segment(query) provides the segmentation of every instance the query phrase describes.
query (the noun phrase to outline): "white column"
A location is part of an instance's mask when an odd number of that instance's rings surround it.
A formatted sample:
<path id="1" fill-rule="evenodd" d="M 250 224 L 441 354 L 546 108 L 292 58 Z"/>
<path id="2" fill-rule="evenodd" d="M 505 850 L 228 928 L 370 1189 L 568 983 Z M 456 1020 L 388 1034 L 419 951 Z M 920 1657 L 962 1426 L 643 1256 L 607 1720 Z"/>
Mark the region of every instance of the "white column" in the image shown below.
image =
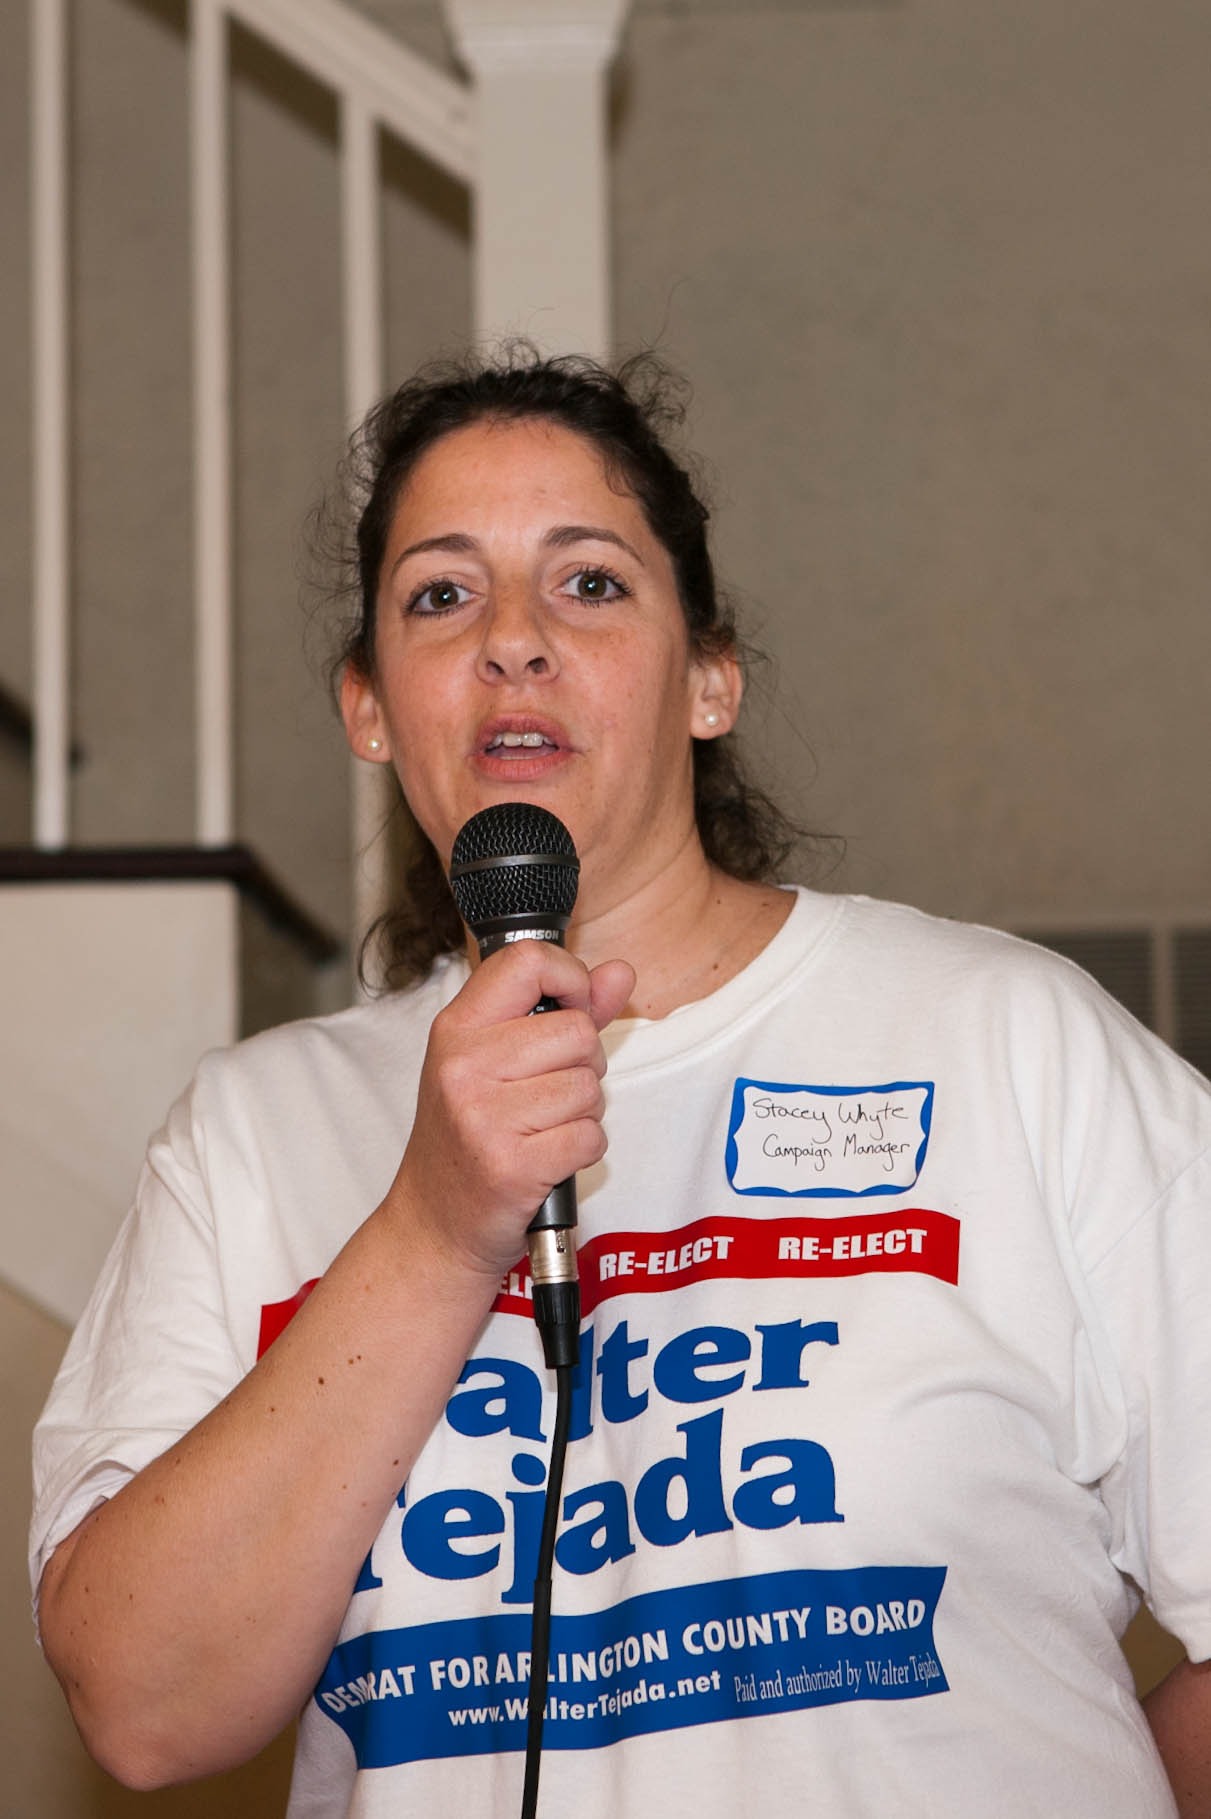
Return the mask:
<path id="1" fill-rule="evenodd" d="M 508 333 L 523 333 L 548 351 L 608 355 L 611 340 L 605 78 L 617 44 L 627 0 L 443 0 L 458 49 L 474 76 L 477 107 L 477 149 L 474 197 L 474 305 L 476 338 L 491 340 Z"/>
<path id="2" fill-rule="evenodd" d="M 70 742 L 69 587 L 69 395 L 67 315 L 68 258 L 66 21 L 63 0 L 31 0 L 31 155 L 32 305 L 33 677 L 34 714 L 33 837 L 37 847 L 62 848 L 68 840 L 68 759 Z"/>
<path id="3" fill-rule="evenodd" d="M 233 782 L 231 602 L 230 268 L 228 209 L 229 144 L 226 11 L 220 0 L 191 0 L 191 122 L 194 379 L 194 507 L 196 766 L 196 839 L 203 846 L 223 846 L 233 838 Z"/>
<path id="4" fill-rule="evenodd" d="M 378 398 L 382 389 L 383 309 L 381 207 L 377 118 L 366 104 L 347 92 L 341 103 L 341 181 L 345 410 L 350 431 L 355 429 Z M 367 929 L 389 904 L 389 854 L 384 828 L 391 809 L 390 779 L 385 769 L 353 760 L 351 783 L 352 827 L 352 940 L 355 954 Z"/>
<path id="5" fill-rule="evenodd" d="M 382 242 L 377 120 L 365 104 L 347 93 L 341 100 L 341 176 L 344 380 L 346 413 L 350 430 L 356 427 L 379 396 L 382 373 Z"/>

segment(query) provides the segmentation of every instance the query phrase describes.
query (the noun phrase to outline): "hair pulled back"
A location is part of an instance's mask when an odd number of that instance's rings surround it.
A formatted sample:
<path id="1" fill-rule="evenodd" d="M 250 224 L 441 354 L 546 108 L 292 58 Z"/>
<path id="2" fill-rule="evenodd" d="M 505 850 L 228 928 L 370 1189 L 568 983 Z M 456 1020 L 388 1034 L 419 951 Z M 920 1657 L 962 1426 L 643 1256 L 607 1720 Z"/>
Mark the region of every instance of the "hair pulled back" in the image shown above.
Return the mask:
<path id="1" fill-rule="evenodd" d="M 334 678 L 349 664 L 373 682 L 378 588 L 386 546 L 401 492 L 421 457 L 446 435 L 476 423 L 541 419 L 569 429 L 595 445 L 610 483 L 633 494 L 671 560 L 691 650 L 698 657 L 739 651 L 734 615 L 717 587 L 706 535 L 709 514 L 686 467 L 673 456 L 663 439 L 683 421 L 687 386 L 651 354 L 637 355 L 614 372 L 583 356 L 542 357 L 529 343 L 515 343 L 493 361 L 474 357 L 426 366 L 371 411 L 352 440 L 344 472 L 347 505 L 356 518 L 356 549 L 349 591 L 356 602 L 331 667 Z M 733 736 L 693 742 L 694 807 L 697 827 L 708 861 L 740 880 L 773 878 L 802 833 L 747 777 Z M 437 853 L 404 804 L 409 835 L 403 900 L 380 918 L 363 943 L 362 965 L 372 944 L 377 944 L 384 984 L 396 988 L 425 975 L 440 954 L 461 949 L 466 936 Z"/>

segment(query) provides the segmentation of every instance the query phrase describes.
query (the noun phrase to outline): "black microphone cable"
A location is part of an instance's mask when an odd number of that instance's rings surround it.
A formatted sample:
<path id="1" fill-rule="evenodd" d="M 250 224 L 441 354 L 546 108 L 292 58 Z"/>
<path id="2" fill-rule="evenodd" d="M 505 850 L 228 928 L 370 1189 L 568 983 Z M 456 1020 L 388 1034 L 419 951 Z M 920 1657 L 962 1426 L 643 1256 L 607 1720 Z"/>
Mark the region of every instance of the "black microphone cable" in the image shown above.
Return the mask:
<path id="1" fill-rule="evenodd" d="M 526 1755 L 521 1819 L 536 1819 L 544 1720 L 547 1695 L 553 1558 L 558 1525 L 564 1466 L 572 1406 L 572 1366 L 556 1366 L 556 1409 L 532 1611 L 530 1674 L 528 1691 Z"/>
<path id="2" fill-rule="evenodd" d="M 544 939 L 562 946 L 577 894 L 579 866 L 571 836 L 556 816 L 532 803 L 501 803 L 479 812 L 465 823 L 454 842 L 450 880 L 458 910 L 477 941 L 481 958 L 518 939 Z M 571 1177 L 554 1186 L 527 1229 L 535 1321 L 541 1337 L 546 1365 L 556 1372 L 556 1409 L 533 1602 L 522 1819 L 535 1819 L 548 1679 L 552 1575 L 571 1411 L 571 1378 L 579 1358 L 580 1296 L 575 1243 L 577 1212 L 575 1180 Z M 535 1007 L 535 1014 L 558 1008 L 557 1001 L 544 997 Z"/>

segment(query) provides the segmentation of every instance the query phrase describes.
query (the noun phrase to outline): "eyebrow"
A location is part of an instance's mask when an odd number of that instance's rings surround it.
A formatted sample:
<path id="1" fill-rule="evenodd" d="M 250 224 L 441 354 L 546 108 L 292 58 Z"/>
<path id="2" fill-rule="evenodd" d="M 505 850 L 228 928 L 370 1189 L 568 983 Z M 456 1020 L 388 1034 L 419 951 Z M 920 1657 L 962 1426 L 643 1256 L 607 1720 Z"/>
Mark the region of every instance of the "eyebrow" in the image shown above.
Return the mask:
<path id="1" fill-rule="evenodd" d="M 413 555 L 440 550 L 463 554 L 475 553 L 479 548 L 478 541 L 466 533 L 454 531 L 418 541 L 401 551 L 393 565 L 393 572 L 406 560 Z"/>
<path id="2" fill-rule="evenodd" d="M 585 541 L 605 542 L 621 548 L 642 566 L 646 566 L 637 549 L 617 533 L 607 528 L 573 524 L 554 526 L 543 538 L 543 543 L 550 548 L 566 548 Z M 392 567 L 392 573 L 409 557 L 433 551 L 442 551 L 458 554 L 476 554 L 481 547 L 477 539 L 467 533 L 452 531 L 412 543 L 400 553 Z"/>
<path id="3" fill-rule="evenodd" d="M 572 524 L 554 527 L 544 538 L 544 543 L 550 547 L 563 548 L 585 541 L 597 541 L 609 543 L 625 551 L 642 566 L 646 566 L 637 549 L 617 533 L 607 528 Z"/>

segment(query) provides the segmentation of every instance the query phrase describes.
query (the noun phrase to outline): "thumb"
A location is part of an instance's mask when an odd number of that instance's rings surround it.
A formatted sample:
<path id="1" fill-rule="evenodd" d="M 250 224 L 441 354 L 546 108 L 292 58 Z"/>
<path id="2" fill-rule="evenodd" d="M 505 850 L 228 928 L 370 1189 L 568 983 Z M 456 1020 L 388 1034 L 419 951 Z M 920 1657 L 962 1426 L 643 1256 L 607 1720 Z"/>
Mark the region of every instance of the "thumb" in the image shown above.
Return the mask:
<path id="1" fill-rule="evenodd" d="M 589 1012 L 599 1031 L 605 1028 L 622 1010 L 633 992 L 636 982 L 636 973 L 629 963 L 621 960 L 610 960 L 599 965 L 590 972 L 590 997 Z"/>

